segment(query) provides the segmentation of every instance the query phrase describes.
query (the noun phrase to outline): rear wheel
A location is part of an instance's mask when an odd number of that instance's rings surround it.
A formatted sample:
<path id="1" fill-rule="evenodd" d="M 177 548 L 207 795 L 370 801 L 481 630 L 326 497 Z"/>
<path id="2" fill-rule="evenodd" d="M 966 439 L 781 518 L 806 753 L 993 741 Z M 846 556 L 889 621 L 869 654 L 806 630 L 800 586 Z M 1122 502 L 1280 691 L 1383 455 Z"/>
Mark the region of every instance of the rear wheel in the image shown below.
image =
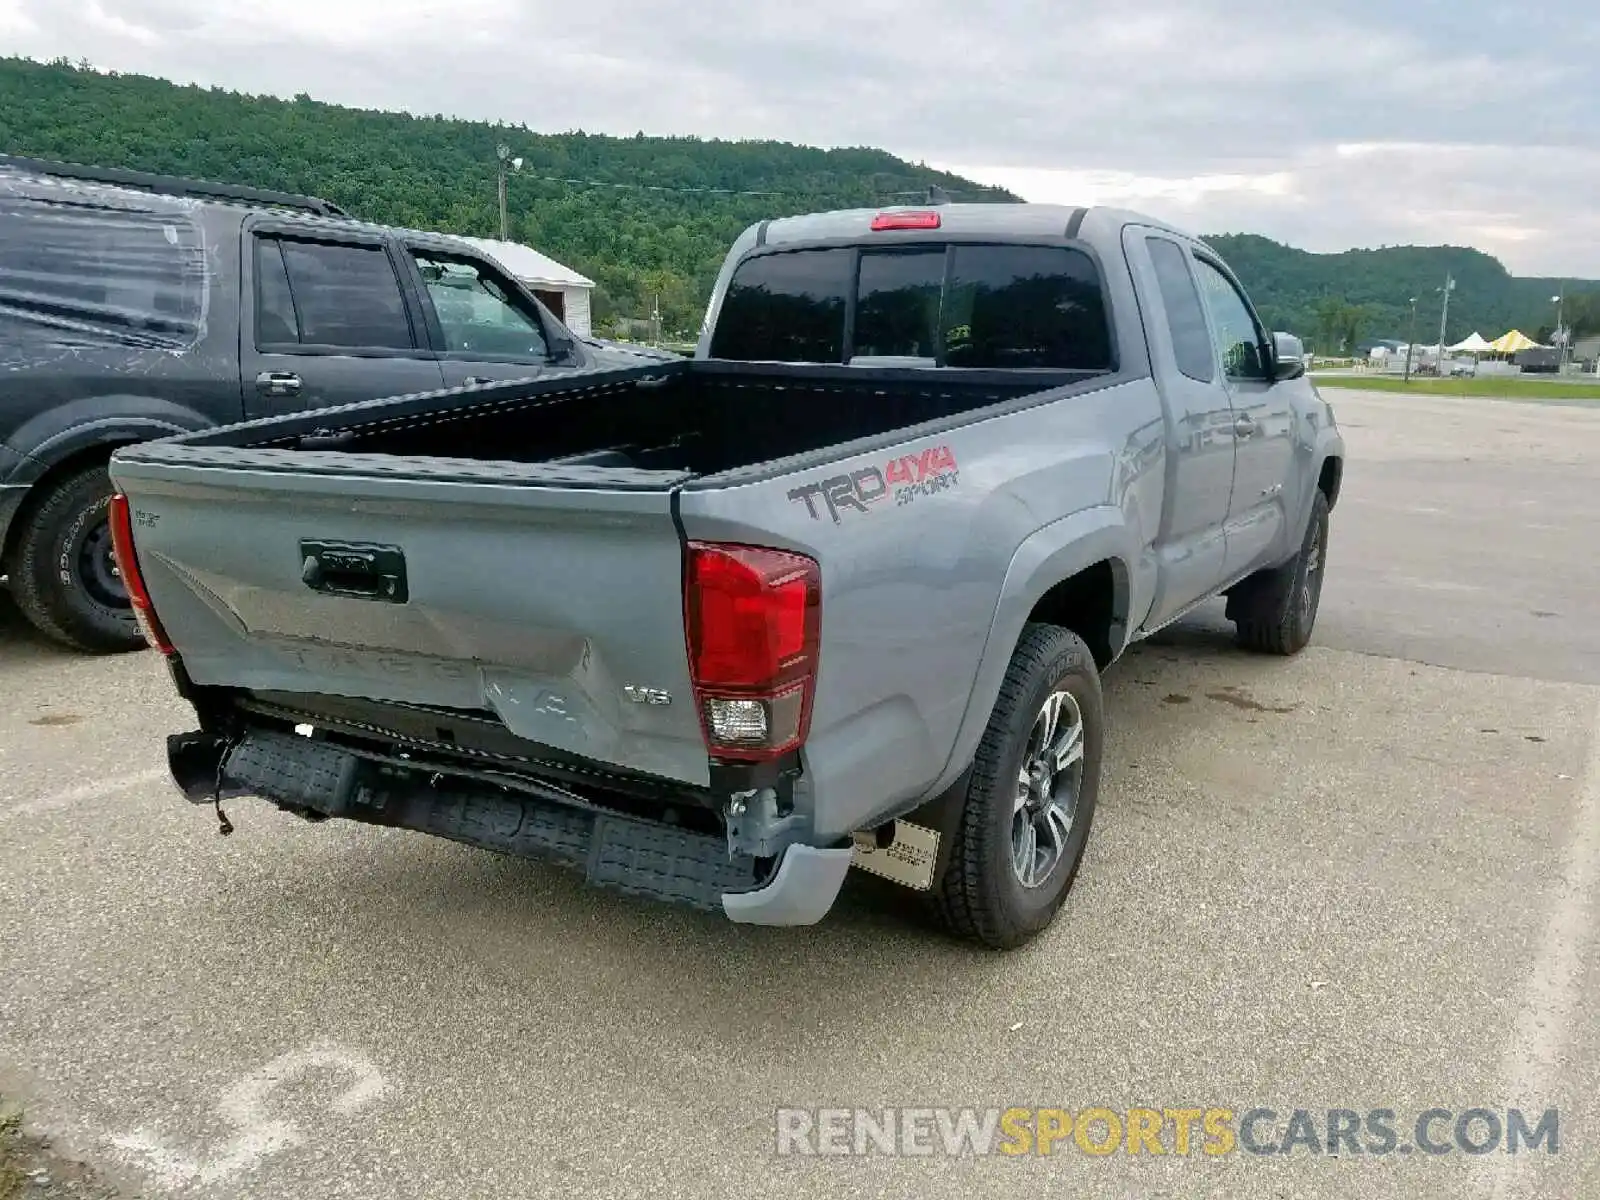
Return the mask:
<path id="1" fill-rule="evenodd" d="M 106 467 L 97 465 L 57 481 L 28 515 L 20 532 L 12 575 L 14 598 L 23 615 L 45 636 L 76 650 L 101 653 L 131 651 L 145 646 L 113 556 L 108 515 L 112 489 Z"/>
<path id="2" fill-rule="evenodd" d="M 1049 927 L 1074 882 L 1088 837 L 1098 791 L 1103 735 L 1103 710 L 1100 681 L 1091 652 L 1078 635 L 1053 625 L 1029 624 L 1019 642 L 977 755 L 937 904 L 945 924 L 958 935 L 996 949 L 1015 949 Z"/>

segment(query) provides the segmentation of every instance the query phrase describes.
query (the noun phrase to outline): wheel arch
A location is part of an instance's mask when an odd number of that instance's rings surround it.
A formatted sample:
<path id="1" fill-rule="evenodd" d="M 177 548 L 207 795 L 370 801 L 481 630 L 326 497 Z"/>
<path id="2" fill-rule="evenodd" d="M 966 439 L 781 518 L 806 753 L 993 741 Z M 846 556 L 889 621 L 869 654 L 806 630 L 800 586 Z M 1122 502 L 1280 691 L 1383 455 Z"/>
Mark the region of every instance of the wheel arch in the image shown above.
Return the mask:
<path id="1" fill-rule="evenodd" d="M 1344 463 L 1342 455 L 1330 452 L 1323 460 L 1319 468 L 1317 487 L 1327 498 L 1330 512 L 1336 507 L 1342 485 Z"/>
<path id="2" fill-rule="evenodd" d="M 216 422 L 189 408 L 144 397 L 109 397 L 62 406 L 19 428 L 9 444 L 21 457 L 6 482 L 18 490 L 27 489 L 0 531 L 0 563 L 10 563 L 17 547 L 17 541 L 28 520 L 54 486 L 82 470 L 108 462 L 118 447 L 212 427 Z"/>

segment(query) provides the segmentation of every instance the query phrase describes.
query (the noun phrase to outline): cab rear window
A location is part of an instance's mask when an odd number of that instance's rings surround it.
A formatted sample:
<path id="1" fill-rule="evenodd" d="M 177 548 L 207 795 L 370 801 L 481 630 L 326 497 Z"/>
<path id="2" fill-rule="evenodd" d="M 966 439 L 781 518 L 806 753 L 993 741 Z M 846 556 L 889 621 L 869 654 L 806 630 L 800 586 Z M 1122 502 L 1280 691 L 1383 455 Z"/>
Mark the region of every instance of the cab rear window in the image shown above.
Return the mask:
<path id="1" fill-rule="evenodd" d="M 738 268 L 726 294 L 712 339 L 711 355 L 723 359 L 832 363 L 868 358 L 910 359 L 934 365 L 967 368 L 1105 371 L 1112 368 L 1111 338 L 1098 273 L 1092 258 L 1076 248 L 1006 244 L 916 244 L 885 249 L 839 248 L 778 252 L 751 258 Z"/>
<path id="2" fill-rule="evenodd" d="M 840 362 L 843 355 L 847 298 L 852 286 L 852 253 L 846 250 L 813 250 L 764 256 L 744 262 L 736 273 L 722 307 L 713 338 L 712 356 L 728 359 L 816 362 Z"/>

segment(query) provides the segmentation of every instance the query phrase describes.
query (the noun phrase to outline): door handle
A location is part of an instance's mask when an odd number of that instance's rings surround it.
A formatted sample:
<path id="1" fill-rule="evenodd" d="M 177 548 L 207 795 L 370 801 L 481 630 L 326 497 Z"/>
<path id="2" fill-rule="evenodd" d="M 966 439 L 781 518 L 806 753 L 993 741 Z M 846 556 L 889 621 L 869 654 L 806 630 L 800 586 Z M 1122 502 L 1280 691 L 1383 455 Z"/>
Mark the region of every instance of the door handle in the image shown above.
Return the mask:
<path id="1" fill-rule="evenodd" d="M 270 396 L 289 396 L 298 395 L 302 388 L 302 381 L 299 376 L 291 372 L 263 371 L 256 376 L 256 385 L 259 391 Z"/>
<path id="2" fill-rule="evenodd" d="M 1254 435 L 1259 427 L 1256 421 L 1246 413 L 1237 417 L 1234 425 L 1236 436 L 1240 438 L 1248 438 Z"/>

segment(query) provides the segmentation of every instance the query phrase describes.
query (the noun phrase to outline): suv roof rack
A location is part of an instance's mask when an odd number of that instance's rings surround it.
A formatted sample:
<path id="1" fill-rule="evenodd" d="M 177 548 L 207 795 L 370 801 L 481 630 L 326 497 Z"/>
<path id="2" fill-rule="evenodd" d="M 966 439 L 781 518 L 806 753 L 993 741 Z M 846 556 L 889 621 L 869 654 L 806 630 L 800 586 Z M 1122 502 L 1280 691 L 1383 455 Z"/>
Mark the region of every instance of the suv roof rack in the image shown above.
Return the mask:
<path id="1" fill-rule="evenodd" d="M 292 209 L 333 217 L 349 217 L 347 212 L 333 203 L 316 197 L 153 173 L 43 160 L 10 155 L 0 155 L 0 166 L 10 166 L 35 173 L 117 185 L 165 195 L 226 200 L 256 205 Z"/>

